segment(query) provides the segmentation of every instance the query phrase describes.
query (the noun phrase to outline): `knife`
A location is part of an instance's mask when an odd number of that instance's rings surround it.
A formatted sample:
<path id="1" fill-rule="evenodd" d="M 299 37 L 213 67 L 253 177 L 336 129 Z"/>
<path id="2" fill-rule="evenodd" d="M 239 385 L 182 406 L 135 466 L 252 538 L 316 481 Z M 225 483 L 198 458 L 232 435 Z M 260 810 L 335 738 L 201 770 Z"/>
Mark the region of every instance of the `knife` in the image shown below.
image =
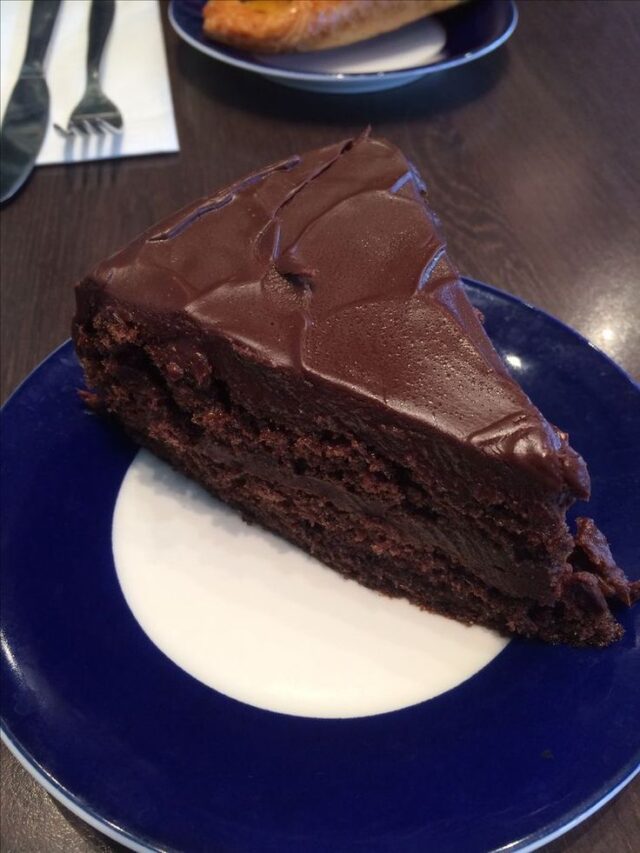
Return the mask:
<path id="1" fill-rule="evenodd" d="M 15 194 L 30 175 L 43 142 L 48 125 L 49 111 L 49 92 L 44 76 L 43 63 L 60 5 L 62 0 L 33 0 L 26 53 L 18 80 L 11 95 L 0 130 L 0 203 L 4 202 Z"/>

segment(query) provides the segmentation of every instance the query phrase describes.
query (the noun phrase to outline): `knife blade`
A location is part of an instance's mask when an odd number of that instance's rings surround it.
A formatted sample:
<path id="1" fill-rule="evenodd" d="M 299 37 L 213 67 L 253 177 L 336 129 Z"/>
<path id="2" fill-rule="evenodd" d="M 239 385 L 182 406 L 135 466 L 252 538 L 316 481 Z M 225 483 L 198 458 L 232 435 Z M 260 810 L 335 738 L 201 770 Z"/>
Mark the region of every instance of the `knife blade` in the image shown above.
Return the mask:
<path id="1" fill-rule="evenodd" d="M 11 95 L 0 130 L 0 203 L 5 202 L 17 192 L 31 173 L 45 136 L 49 117 L 49 92 L 44 76 L 43 64 L 55 21 L 61 4 L 61 0 L 33 0 L 26 52 L 17 82 Z"/>

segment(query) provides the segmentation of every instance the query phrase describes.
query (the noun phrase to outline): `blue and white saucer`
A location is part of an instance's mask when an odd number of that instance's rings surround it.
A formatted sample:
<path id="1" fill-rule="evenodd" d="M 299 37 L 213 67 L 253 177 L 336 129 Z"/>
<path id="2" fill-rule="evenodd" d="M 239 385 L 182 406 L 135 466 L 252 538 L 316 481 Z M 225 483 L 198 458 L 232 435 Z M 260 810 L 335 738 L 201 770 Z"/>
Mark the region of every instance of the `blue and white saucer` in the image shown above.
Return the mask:
<path id="1" fill-rule="evenodd" d="M 178 36 L 198 50 L 220 61 L 260 75 L 287 86 L 314 91 L 348 94 L 378 91 L 408 84 L 426 75 L 473 61 L 495 50 L 511 36 L 517 24 L 517 10 L 513 0 L 474 0 L 437 15 L 428 17 L 390 33 L 342 48 L 299 54 L 268 55 L 248 53 L 209 40 L 202 33 L 202 8 L 207 0 L 170 0 L 169 19 Z"/>
<path id="2" fill-rule="evenodd" d="M 2 411 L 2 612 L 0 670 L 3 738 L 17 757 L 46 789 L 92 825 L 135 850 L 223 851 L 242 853 L 401 853 L 533 850 L 580 822 L 618 792 L 638 771 L 640 756 L 640 608 L 619 611 L 626 633 L 620 642 L 604 650 L 550 647 L 463 626 L 379 596 L 343 579 L 277 537 L 246 525 L 234 514 L 129 442 L 116 427 L 87 412 L 77 394 L 83 378 L 69 341 L 51 355 L 18 389 Z M 590 465 L 594 495 L 588 510 L 609 537 L 613 552 L 632 578 L 640 576 L 637 520 L 640 516 L 640 390 L 612 361 L 559 321 L 493 288 L 468 280 L 467 293 L 485 317 L 487 332 L 527 392 L 553 422 L 561 424 Z"/>

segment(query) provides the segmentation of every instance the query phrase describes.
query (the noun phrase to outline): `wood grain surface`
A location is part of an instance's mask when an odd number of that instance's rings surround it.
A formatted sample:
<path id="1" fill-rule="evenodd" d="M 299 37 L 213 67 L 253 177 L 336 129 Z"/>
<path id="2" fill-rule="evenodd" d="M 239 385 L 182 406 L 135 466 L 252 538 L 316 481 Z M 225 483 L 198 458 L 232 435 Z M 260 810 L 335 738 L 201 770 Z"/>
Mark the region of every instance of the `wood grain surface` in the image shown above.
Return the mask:
<path id="1" fill-rule="evenodd" d="M 22 193 L 1 212 L 2 350 L 2 393 L 3 399 L 51 349 L 67 338 L 74 303 L 73 284 L 91 265 L 161 217 L 194 198 L 273 160 L 350 135 L 368 124 L 400 146 L 428 179 L 433 206 L 440 214 L 453 256 L 463 273 L 484 280 L 540 306 L 576 328 L 638 379 L 640 368 L 640 1 L 628 0 L 521 0 L 519 29 L 507 45 L 485 59 L 391 92 L 345 97 L 296 92 L 218 64 L 179 41 L 168 26 L 163 5 L 168 56 L 181 148 L 180 154 L 81 165 L 40 167 Z M 91 830 L 47 796 L 3 747 L 0 849 L 5 853 L 103 851 L 123 849 Z M 636 779 L 611 803 L 547 849 L 553 853 L 634 853 L 640 849 L 640 779 Z"/>

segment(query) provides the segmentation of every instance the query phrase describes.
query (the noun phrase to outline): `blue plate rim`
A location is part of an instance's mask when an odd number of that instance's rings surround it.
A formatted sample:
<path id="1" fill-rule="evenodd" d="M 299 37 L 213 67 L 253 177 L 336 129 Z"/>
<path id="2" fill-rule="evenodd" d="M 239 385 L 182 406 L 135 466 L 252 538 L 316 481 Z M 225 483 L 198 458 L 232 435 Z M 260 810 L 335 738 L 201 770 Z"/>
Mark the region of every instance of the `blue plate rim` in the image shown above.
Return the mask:
<path id="1" fill-rule="evenodd" d="M 0 725 L 0 739 L 20 764 L 45 790 L 49 794 L 83 821 L 111 839 L 125 845 L 130 849 L 142 853 L 159 853 L 160 848 L 150 847 L 125 830 L 112 824 L 93 811 L 80 805 L 76 798 L 46 772 L 29 752 L 16 741 L 3 721 Z"/>
<path id="2" fill-rule="evenodd" d="M 84 821 L 110 838 L 126 845 L 129 849 L 155 853 L 163 848 L 149 845 L 139 838 L 105 819 L 81 803 L 80 797 L 73 794 L 47 773 L 34 756 L 13 737 L 11 730 L 3 716 L 0 722 L 0 738 L 19 762 L 45 790 Z M 590 817 L 614 797 L 640 773 L 640 752 L 635 755 L 592 796 L 561 817 L 527 836 L 495 849 L 494 853 L 509 851 L 528 853 L 563 835 Z M 640 392 L 640 385 L 608 355 L 584 336 L 551 314 L 506 291 L 469 277 L 462 276 L 463 285 L 493 294 L 504 300 L 541 315 L 591 349 L 627 380 L 636 391 Z M 7 399 L 0 410 L 2 412 L 48 361 L 71 343 L 68 338 L 47 355 L 16 388 Z"/>
<path id="3" fill-rule="evenodd" d="M 75 798 L 62 786 L 48 776 L 33 757 L 15 741 L 3 723 L 0 727 L 0 739 L 20 764 L 48 793 L 80 819 L 109 838 L 122 844 L 137 853 L 162 853 L 162 848 L 148 845 L 125 830 L 107 821 L 95 812 L 79 805 Z M 490 853 L 530 853 L 568 833 L 592 816 L 620 793 L 640 772 L 640 758 L 638 763 L 614 785 L 584 810 L 576 809 L 564 824 L 556 826 L 549 826 L 530 836 L 492 851 Z"/>
<path id="4" fill-rule="evenodd" d="M 519 20 L 519 16 L 515 0 L 508 0 L 510 15 L 509 21 L 504 31 L 495 39 L 474 50 L 449 59 L 404 69 L 375 72 L 338 73 L 294 71 L 273 66 L 263 66 L 256 62 L 239 58 L 217 49 L 213 44 L 206 45 L 191 36 L 175 19 L 175 0 L 170 0 L 168 12 L 170 24 L 178 36 L 195 49 L 202 53 L 226 64 L 271 78 L 303 82 L 341 83 L 390 80 L 401 80 L 415 76 L 438 72 L 463 65 L 481 58 L 497 49 L 509 39 L 515 30 Z"/>
<path id="5" fill-rule="evenodd" d="M 505 290 L 465 275 L 459 275 L 464 285 L 470 285 L 497 295 L 519 306 L 523 306 L 527 309 L 543 316 L 555 325 L 568 332 L 592 350 L 599 356 L 605 359 L 608 363 L 612 367 L 633 386 L 640 393 L 640 383 L 636 380 L 608 354 L 584 335 L 551 313 Z"/>

